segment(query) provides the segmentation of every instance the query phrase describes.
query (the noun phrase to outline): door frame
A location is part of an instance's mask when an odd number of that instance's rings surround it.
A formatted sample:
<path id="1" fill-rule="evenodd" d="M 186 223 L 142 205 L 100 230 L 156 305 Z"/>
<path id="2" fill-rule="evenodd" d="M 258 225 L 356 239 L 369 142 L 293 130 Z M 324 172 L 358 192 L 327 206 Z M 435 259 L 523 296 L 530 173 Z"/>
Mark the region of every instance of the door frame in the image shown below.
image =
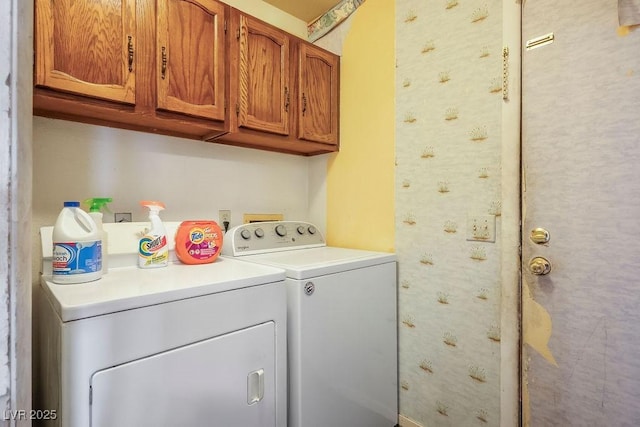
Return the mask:
<path id="1" fill-rule="evenodd" d="M 501 159 L 502 163 L 501 186 L 501 266 L 500 270 L 501 290 L 501 400 L 500 426 L 522 426 L 521 385 L 521 262 L 521 221 L 523 210 L 521 203 L 521 100 L 521 39 L 522 1 L 504 0 L 502 21 L 503 31 L 503 48 L 508 48 L 506 84 L 503 88 L 502 119 L 502 140 Z"/>
<path id="2" fill-rule="evenodd" d="M 33 0 L 12 0 L 0 3 L 0 50 L 9 53 L 9 61 L 0 64 L 0 186 L 1 205 L 5 208 L 0 217 L 0 250 L 3 260 L 0 264 L 0 289 L 3 295 L 0 311 L 0 324 L 4 331 L 0 337 L 0 355 L 4 372 L 0 402 L 6 414 L 10 411 L 28 415 L 31 408 L 31 360 L 32 268 L 31 261 L 32 235 L 31 231 L 32 143 L 32 72 L 33 50 Z M 30 421 L 14 421 L 11 425 L 27 425 Z"/>

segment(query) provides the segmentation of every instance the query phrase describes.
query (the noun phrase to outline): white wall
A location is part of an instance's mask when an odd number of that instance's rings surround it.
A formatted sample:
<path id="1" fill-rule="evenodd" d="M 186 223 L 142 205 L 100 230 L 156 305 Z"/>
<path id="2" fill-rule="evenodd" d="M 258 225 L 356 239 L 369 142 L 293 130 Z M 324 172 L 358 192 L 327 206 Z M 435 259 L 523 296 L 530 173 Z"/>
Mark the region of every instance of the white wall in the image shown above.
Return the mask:
<path id="1" fill-rule="evenodd" d="M 309 181 L 320 188 L 323 184 L 322 170 L 317 167 L 310 177 L 310 158 L 228 146 L 224 145 L 50 119 L 35 117 L 33 124 L 34 153 L 33 158 L 34 183 L 33 202 L 34 244 L 37 244 L 37 233 L 40 226 L 53 224 L 65 200 L 83 200 L 90 197 L 112 197 L 115 201 L 109 206 L 112 212 L 131 212 L 134 221 L 146 221 L 147 213 L 139 204 L 140 200 L 161 200 L 167 207 L 160 216 L 165 220 L 208 219 L 218 220 L 218 209 L 230 209 L 232 213 L 232 226 L 242 223 L 242 213 L 283 213 L 286 219 L 309 220 Z M 315 204 L 317 213 L 313 217 L 322 217 L 323 206 Z M 113 222 L 113 215 L 105 214 L 105 222 Z"/>

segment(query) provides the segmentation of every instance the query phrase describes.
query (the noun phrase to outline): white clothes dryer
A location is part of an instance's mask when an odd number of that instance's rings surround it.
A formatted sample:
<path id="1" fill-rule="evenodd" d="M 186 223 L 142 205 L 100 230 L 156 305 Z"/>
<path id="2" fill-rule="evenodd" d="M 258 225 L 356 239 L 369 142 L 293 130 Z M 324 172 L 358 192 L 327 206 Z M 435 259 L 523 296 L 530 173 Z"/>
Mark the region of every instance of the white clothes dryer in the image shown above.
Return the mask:
<path id="1" fill-rule="evenodd" d="M 136 266 L 137 256 L 123 255 L 131 265 L 113 268 L 98 281 L 73 285 L 52 284 L 47 257 L 51 231 L 49 227 L 42 230 L 44 262 L 39 305 L 39 408 L 55 412 L 55 423 L 47 424 L 68 427 L 203 427 L 286 427 L 286 293 L 283 270 L 220 257 L 212 264 L 186 265 L 175 261 L 165 268 L 141 269 Z M 110 244 L 117 239 L 118 226 L 110 225 Z"/>
<path id="2" fill-rule="evenodd" d="M 251 263 L 285 269 L 287 277 L 289 388 L 289 427 L 392 427 L 398 424 L 397 316 L 397 292 L 396 259 L 395 254 L 332 247 L 328 246 L 319 230 L 310 223 L 294 221 L 276 221 L 241 225 L 226 232 L 222 255 Z"/>

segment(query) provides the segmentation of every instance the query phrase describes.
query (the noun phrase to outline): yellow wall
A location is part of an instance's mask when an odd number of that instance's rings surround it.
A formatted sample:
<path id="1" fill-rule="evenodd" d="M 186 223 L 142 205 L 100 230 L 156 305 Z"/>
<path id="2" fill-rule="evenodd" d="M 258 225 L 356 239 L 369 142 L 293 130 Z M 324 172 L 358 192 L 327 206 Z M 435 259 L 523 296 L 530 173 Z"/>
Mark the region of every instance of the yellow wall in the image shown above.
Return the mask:
<path id="1" fill-rule="evenodd" d="M 355 13 L 350 30 L 345 39 L 341 63 L 341 113 L 340 126 L 341 150 L 329 159 L 327 175 L 327 242 L 331 245 L 382 251 L 394 251 L 394 180 L 395 89 L 395 2 L 391 0 L 367 0 Z"/>

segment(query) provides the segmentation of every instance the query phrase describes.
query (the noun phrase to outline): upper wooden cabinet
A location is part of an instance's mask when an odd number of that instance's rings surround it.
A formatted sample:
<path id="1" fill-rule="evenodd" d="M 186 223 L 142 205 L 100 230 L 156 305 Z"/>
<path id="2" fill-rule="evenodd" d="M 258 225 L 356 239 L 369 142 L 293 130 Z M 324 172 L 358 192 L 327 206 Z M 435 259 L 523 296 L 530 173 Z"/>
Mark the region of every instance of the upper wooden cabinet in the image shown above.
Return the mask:
<path id="1" fill-rule="evenodd" d="M 36 57 L 35 84 L 67 92 L 129 104 L 135 103 L 135 92 L 136 70 L 135 66 L 136 24 L 136 9 L 135 0 L 66 1 L 39 0 L 35 2 L 36 34 L 35 45 Z"/>
<path id="2" fill-rule="evenodd" d="M 157 105 L 158 109 L 176 112 L 194 116 L 218 120 L 225 120 L 225 43 L 224 39 L 225 5 L 212 0 L 158 0 L 157 25 L 156 29 L 157 87 Z"/>
<path id="3" fill-rule="evenodd" d="M 225 22 L 228 6 L 215 0 L 35 0 L 35 66 L 34 113 L 43 116 L 198 139 L 216 138 L 228 132 L 228 113 L 225 109 L 227 72 Z"/>
<path id="4" fill-rule="evenodd" d="M 222 137 L 220 141 L 309 155 L 336 151 L 338 146 L 339 105 L 338 101 L 339 79 L 339 57 L 235 9 L 231 9 L 229 53 L 231 70 L 230 93 L 231 105 L 235 106 L 235 115 L 231 111 L 230 120 L 230 132 Z"/>
<path id="5" fill-rule="evenodd" d="M 234 24 L 236 41 L 233 45 L 236 60 L 231 63 L 231 75 L 236 77 L 233 87 L 237 95 L 236 106 L 239 127 L 285 135 L 289 135 L 290 79 L 290 39 L 289 35 L 245 14 L 232 10 L 232 17 Z"/>
<path id="6" fill-rule="evenodd" d="M 307 43 L 300 42 L 298 52 L 298 138 L 310 141 L 338 145 L 338 127 L 339 117 L 338 106 L 339 84 L 339 57 Z"/>
<path id="7" fill-rule="evenodd" d="M 34 114 L 56 118 L 303 155 L 310 155 L 338 151 L 338 121 L 339 57 L 216 0 L 35 0 L 35 17 Z"/>

